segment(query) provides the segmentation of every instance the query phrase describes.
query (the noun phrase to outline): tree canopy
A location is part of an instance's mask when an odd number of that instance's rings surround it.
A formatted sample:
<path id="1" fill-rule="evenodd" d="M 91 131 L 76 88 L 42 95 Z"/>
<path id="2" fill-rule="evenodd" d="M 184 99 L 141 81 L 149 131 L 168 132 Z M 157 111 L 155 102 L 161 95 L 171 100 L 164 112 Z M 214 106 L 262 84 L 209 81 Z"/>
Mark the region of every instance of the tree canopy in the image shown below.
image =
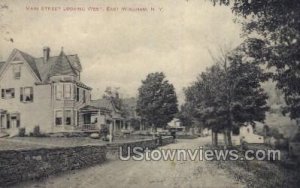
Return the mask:
<path id="1" fill-rule="evenodd" d="M 140 116 L 156 127 L 162 127 L 166 126 L 168 122 L 170 122 L 178 111 L 177 104 L 177 98 L 174 87 L 165 77 L 164 73 L 160 72 L 154 72 L 156 73 L 151 73 L 147 75 L 146 79 L 142 81 L 142 86 L 137 90 L 139 91 L 137 105 L 137 111 Z"/>
<path id="2" fill-rule="evenodd" d="M 232 11 L 243 25 L 243 30 L 247 37 L 253 39 L 247 55 L 251 56 L 258 62 L 268 64 L 266 66 L 275 68 L 273 78 L 277 83 L 277 87 L 283 91 L 287 105 L 287 108 L 283 111 L 288 113 L 292 119 L 300 118 L 300 83 L 300 57 L 300 0 L 263 0 L 258 1 L 250 0 L 210 0 L 215 4 L 225 5 L 231 7 Z"/>
<path id="3" fill-rule="evenodd" d="M 237 48 L 229 54 L 225 54 L 225 56 L 216 59 L 216 64 L 209 68 L 199 76 L 196 82 L 191 86 L 185 90 L 186 100 L 186 105 L 193 105 L 194 109 L 193 115 L 205 124 L 204 125 L 212 129 L 213 132 L 223 132 L 228 137 L 225 141 L 225 144 L 231 145 L 231 140 L 230 133 L 232 129 L 237 128 L 247 123 L 252 123 L 255 121 L 264 121 L 265 117 L 265 113 L 268 109 L 267 104 L 267 95 L 259 83 L 267 78 L 262 69 L 257 64 L 252 63 L 251 59 L 243 58 L 245 54 L 241 52 L 241 48 Z"/>

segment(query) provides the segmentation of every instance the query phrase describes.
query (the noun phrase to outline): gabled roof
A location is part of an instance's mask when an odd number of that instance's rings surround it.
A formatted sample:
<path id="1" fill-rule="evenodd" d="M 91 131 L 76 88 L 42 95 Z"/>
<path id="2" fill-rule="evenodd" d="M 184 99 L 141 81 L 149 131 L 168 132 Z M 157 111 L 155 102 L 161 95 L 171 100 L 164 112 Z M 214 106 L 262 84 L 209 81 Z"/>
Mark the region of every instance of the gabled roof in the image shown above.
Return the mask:
<path id="1" fill-rule="evenodd" d="M 137 103 L 137 99 L 132 97 L 133 98 L 128 98 L 122 99 L 122 104 L 124 109 L 126 113 L 126 115 L 128 119 L 133 118 L 138 118 L 136 114 Z"/>
<path id="2" fill-rule="evenodd" d="M 33 71 L 40 80 L 41 78 L 41 77 L 37 68 L 34 57 L 33 57 L 30 55 L 26 53 L 19 50 L 18 50 L 23 57 L 30 66 Z"/>
<path id="3" fill-rule="evenodd" d="M 66 55 L 65 56 L 63 50 L 57 58 L 54 64 L 50 69 L 49 73 L 48 74 L 49 77 L 53 76 L 62 75 L 72 75 L 76 76 L 78 74 L 75 71 Z"/>
<path id="4" fill-rule="evenodd" d="M 58 55 L 60 56 L 53 56 L 48 58 L 47 62 L 45 62 L 43 57 L 36 58 L 24 52 L 17 49 L 14 49 L 12 53 L 11 54 L 9 59 L 13 58 L 14 54 L 19 53 L 24 59 L 28 64 L 34 73 L 40 80 L 42 82 L 47 82 L 50 76 L 61 75 L 77 75 L 77 71 L 81 73 L 82 69 L 81 64 L 77 54 L 71 55 L 66 55 L 63 51 Z M 1 62 L 0 63 L 0 71 L 2 67 L 3 68 L 5 63 Z"/>
<path id="5" fill-rule="evenodd" d="M 105 111 L 103 112 L 107 111 L 105 112 L 110 112 L 110 110 L 106 108 L 101 107 L 101 108 L 93 106 L 94 105 L 87 105 L 79 109 L 80 112 L 98 112 L 100 110 L 101 112 Z"/>
<path id="6" fill-rule="evenodd" d="M 115 111 L 114 107 L 111 101 L 107 99 L 103 98 L 101 99 L 93 100 L 91 101 L 91 105 L 98 108 L 105 108 L 111 110 L 111 111 Z"/>
<path id="7" fill-rule="evenodd" d="M 133 107 L 136 108 L 137 104 L 137 99 L 133 97 L 132 98 L 128 98 L 122 99 L 123 106 L 124 105 L 129 107 Z"/>

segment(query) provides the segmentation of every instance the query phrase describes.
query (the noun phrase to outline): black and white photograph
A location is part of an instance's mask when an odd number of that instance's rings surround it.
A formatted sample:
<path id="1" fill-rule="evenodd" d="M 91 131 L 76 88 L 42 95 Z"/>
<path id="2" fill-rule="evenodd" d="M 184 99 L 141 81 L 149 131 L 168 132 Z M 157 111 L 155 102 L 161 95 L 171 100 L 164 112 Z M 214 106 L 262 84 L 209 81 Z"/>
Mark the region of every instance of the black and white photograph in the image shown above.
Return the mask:
<path id="1" fill-rule="evenodd" d="M 63 0 L 0 0 L 0 188 L 194 188 L 300 188 L 300 0 L 294 0 Z"/>

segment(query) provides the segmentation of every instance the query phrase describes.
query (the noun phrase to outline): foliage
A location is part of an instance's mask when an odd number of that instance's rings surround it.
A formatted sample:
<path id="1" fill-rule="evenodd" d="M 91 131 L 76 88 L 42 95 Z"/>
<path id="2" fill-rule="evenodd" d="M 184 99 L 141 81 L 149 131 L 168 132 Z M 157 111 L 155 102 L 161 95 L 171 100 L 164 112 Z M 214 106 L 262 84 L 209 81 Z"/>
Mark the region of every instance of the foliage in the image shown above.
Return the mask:
<path id="1" fill-rule="evenodd" d="M 18 136 L 21 137 L 25 137 L 26 135 L 26 130 L 23 126 L 22 128 L 19 128 Z"/>
<path id="2" fill-rule="evenodd" d="M 217 132 L 224 131 L 224 136 L 229 137 L 225 139 L 225 144 L 231 145 L 230 131 L 242 125 L 247 122 L 252 123 L 255 121 L 263 121 L 265 118 L 265 113 L 268 109 L 266 99 L 267 101 L 267 95 L 262 88 L 260 84 L 261 81 L 267 79 L 267 77 L 259 66 L 248 59 L 243 59 L 244 55 L 240 49 L 242 46 L 226 54 L 222 55 L 221 58 L 215 58 L 216 64 L 211 67 L 199 76 L 197 81 L 185 91 L 186 97 L 186 105 L 194 105 L 194 116 L 204 123 L 207 127 L 211 128 L 213 132 Z"/>
<path id="3" fill-rule="evenodd" d="M 289 114 L 291 118 L 295 119 L 300 117 L 300 85 L 295 83 L 300 83 L 300 10 L 300 0 L 269 0 L 259 1 L 237 0 L 211 0 L 215 4 L 226 5 L 231 6 L 233 12 L 237 17 L 241 19 L 243 26 L 243 30 L 248 38 L 255 36 L 253 39 L 248 51 L 247 55 L 254 58 L 257 62 L 266 63 L 268 67 L 272 67 L 276 70 L 272 78 L 277 81 L 277 87 L 283 91 L 287 105 L 288 105 L 284 112 Z"/>
<path id="4" fill-rule="evenodd" d="M 187 127 L 192 127 L 194 118 L 193 117 L 193 108 L 191 108 L 191 104 L 190 103 L 186 103 L 182 105 L 181 104 L 180 110 L 176 116 L 176 118 L 180 119 L 181 123 L 182 121 L 182 126 Z"/>
<path id="5" fill-rule="evenodd" d="M 165 78 L 164 73 L 160 72 L 154 72 L 156 73 L 151 73 L 147 75 L 146 79 L 142 81 L 142 84 L 138 91 L 139 91 L 137 105 L 137 111 L 140 116 L 145 119 L 155 127 L 153 128 L 160 127 L 164 127 L 173 119 L 175 115 L 178 111 L 177 104 L 177 97 L 173 85 L 168 82 Z"/>
<path id="6" fill-rule="evenodd" d="M 119 88 L 117 88 L 107 87 L 103 96 L 103 98 L 110 100 L 117 109 L 120 110 L 122 109 L 122 101 L 120 97 L 119 90 L 118 92 Z"/>
<path id="7" fill-rule="evenodd" d="M 131 127 L 135 130 L 139 130 L 140 128 L 140 121 L 136 119 L 131 119 L 129 120 Z"/>
<path id="8" fill-rule="evenodd" d="M 34 127 L 33 131 L 32 136 L 37 137 L 39 137 L 43 135 L 41 134 L 39 125 L 38 125 Z"/>

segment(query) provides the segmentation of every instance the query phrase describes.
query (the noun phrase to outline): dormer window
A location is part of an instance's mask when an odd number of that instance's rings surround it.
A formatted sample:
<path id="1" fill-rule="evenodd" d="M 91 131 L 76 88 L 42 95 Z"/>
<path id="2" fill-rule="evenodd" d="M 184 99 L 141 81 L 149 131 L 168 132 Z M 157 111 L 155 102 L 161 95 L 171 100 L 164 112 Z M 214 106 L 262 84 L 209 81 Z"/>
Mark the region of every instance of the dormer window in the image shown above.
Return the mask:
<path id="1" fill-rule="evenodd" d="M 21 75 L 21 64 L 14 64 L 13 67 L 13 73 L 14 79 L 20 79 Z"/>

